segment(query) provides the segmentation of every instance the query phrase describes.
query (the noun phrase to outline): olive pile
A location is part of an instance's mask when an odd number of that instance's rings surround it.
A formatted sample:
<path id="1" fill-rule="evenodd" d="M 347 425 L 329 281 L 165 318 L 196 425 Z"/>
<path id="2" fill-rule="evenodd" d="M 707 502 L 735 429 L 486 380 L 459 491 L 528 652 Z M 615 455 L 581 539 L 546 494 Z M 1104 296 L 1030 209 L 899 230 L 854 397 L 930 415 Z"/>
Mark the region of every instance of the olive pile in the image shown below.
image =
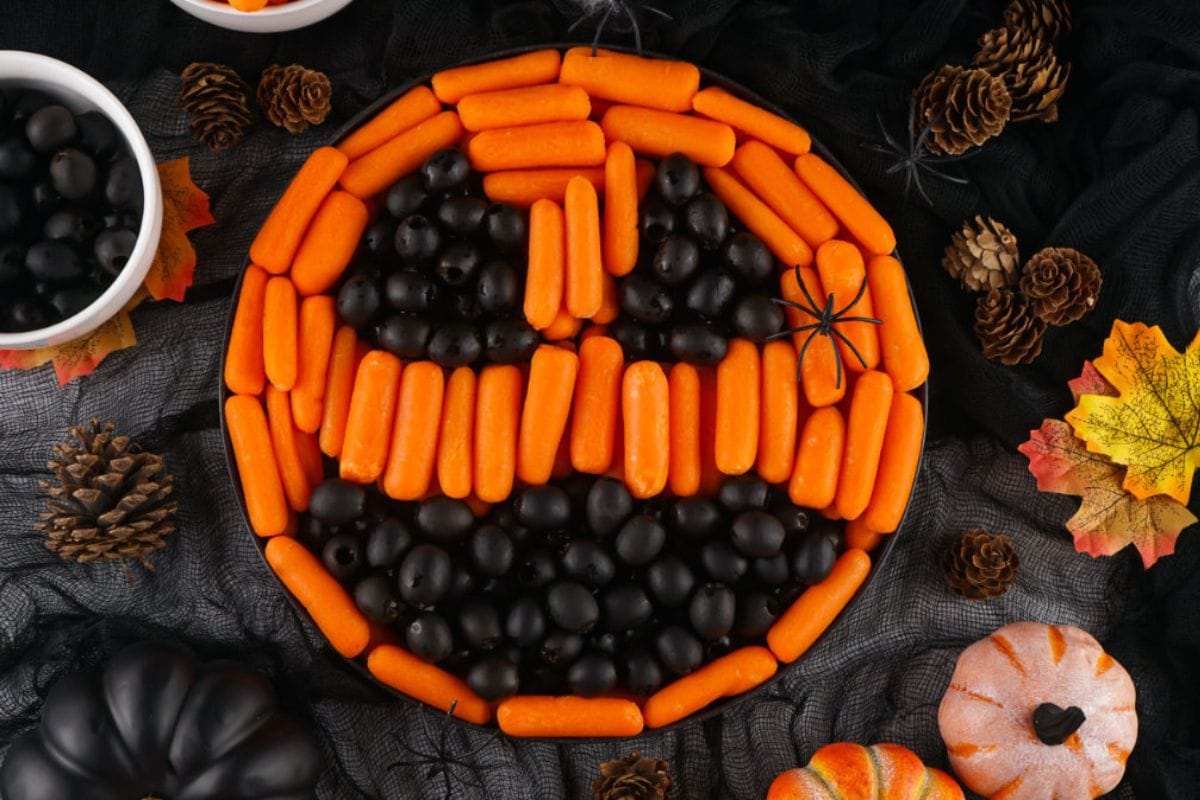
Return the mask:
<path id="1" fill-rule="evenodd" d="M 611 335 L 621 344 L 628 360 L 669 358 L 697 365 L 715 365 L 725 356 L 728 338 L 737 336 L 759 343 L 783 329 L 785 319 L 782 309 L 770 299 L 778 290 L 774 260 L 766 245 L 750 232 L 736 231 L 728 210 L 716 196 L 705 190 L 697 166 L 681 154 L 672 154 L 659 163 L 653 184 L 640 208 L 641 254 L 637 266 L 619 285 L 620 316 L 610 324 Z"/>
<path id="2" fill-rule="evenodd" d="M 429 359 L 450 369 L 479 362 L 514 363 L 528 361 L 540 338 L 522 316 L 524 264 L 527 222 L 521 211 L 507 204 L 488 204 L 472 175 L 466 156 L 458 149 L 445 149 L 431 155 L 418 171 L 394 184 L 385 195 L 386 211 L 364 233 L 358 257 L 338 292 L 337 307 L 341 319 L 382 348 L 405 360 Z"/>
<path id="3" fill-rule="evenodd" d="M 333 478 L 314 490 L 299 537 L 322 558 L 327 569 L 350 590 L 361 611 L 376 622 L 397 626 L 407 649 L 462 676 L 483 699 L 498 699 L 517 692 L 594 696 L 618 687 L 641 696 L 743 644 L 760 641 L 779 613 L 806 587 L 827 577 L 842 546 L 841 526 L 797 507 L 754 475 L 729 478 L 714 499 L 635 501 L 621 481 L 576 474 L 557 485 L 526 488 L 479 519 L 465 502 L 439 496 L 416 503 L 395 503 L 365 487 Z"/>
<path id="4" fill-rule="evenodd" d="M 0 332 L 37 330 L 77 314 L 96 300 L 123 269 L 136 244 L 142 213 L 142 186 L 140 174 L 123 138 L 106 116 L 94 111 L 76 114 L 38 90 L 0 90 Z"/>

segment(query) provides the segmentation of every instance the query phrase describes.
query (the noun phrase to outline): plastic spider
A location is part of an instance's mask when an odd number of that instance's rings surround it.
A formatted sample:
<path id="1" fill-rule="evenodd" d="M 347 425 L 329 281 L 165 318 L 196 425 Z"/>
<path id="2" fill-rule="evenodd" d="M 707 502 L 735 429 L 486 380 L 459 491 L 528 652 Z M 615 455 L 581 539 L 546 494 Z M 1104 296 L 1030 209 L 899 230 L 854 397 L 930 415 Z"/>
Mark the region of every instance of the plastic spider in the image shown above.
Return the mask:
<path id="1" fill-rule="evenodd" d="M 949 174 L 939 169 L 938 165 L 956 162 L 977 155 L 978 150 L 956 156 L 939 156 L 932 153 L 926 148 L 926 142 L 934 125 L 942 118 L 940 113 L 917 131 L 916 127 L 917 113 L 916 98 L 909 98 L 908 123 L 906 127 L 906 141 L 901 141 L 894 137 L 885 124 L 881 113 L 877 113 L 877 121 L 885 143 L 867 143 L 864 147 L 897 160 L 885 170 L 887 175 L 903 171 L 905 178 L 904 196 L 907 200 L 913 185 L 930 208 L 934 205 L 922 185 L 922 171 L 956 184 L 965 185 L 969 183 L 967 179 Z"/>
<path id="2" fill-rule="evenodd" d="M 432 781 L 440 777 L 445 791 L 444 797 L 448 800 L 454 796 L 456 786 L 467 787 L 484 793 L 484 787 L 479 777 L 480 771 L 496 767 L 492 762 L 472 763 L 472 759 L 497 739 L 498 733 L 494 733 L 473 749 L 457 754 L 453 753 L 454 748 L 448 739 L 457 701 L 453 701 L 442 719 L 441 731 L 435 739 L 426 722 L 429 713 L 420 713 L 421 725 L 425 740 L 434 743 L 431 752 L 409 746 L 400 736 L 392 736 L 397 743 L 412 758 L 395 761 L 388 766 L 389 770 L 401 767 L 429 767 L 423 777 L 425 781 Z"/>
<path id="3" fill-rule="evenodd" d="M 834 326 L 840 323 L 857 322 L 880 325 L 882 320 L 861 316 L 844 316 L 861 301 L 868 287 L 865 276 L 855 297 L 841 310 L 834 311 L 834 294 L 829 294 L 823 306 L 819 306 L 810 293 L 801 275 L 799 265 L 794 265 L 795 275 L 799 287 L 808 305 L 780 298 L 772 298 L 773 302 L 808 314 L 816 321 L 811 323 L 783 330 L 769 336 L 769 341 L 799 334 L 807 331 L 808 335 L 800 348 L 797 359 L 797 380 L 809 346 L 817 335 L 822 335 L 830 338 L 835 356 L 836 370 L 835 388 L 841 389 L 843 368 L 840 348 L 836 346 L 835 338 L 845 344 L 866 369 L 867 362 L 853 342 Z"/>
<path id="4" fill-rule="evenodd" d="M 628 18 L 635 40 L 635 49 L 640 56 L 643 51 L 638 12 L 643 11 L 652 13 L 667 21 L 673 19 L 671 15 L 661 9 L 647 5 L 641 5 L 635 0 L 583 0 L 579 3 L 586 13 L 569 26 L 568 32 L 572 32 L 586 21 L 599 15 L 595 34 L 592 43 L 592 56 L 596 55 L 604 29 L 615 14 L 624 16 Z"/>

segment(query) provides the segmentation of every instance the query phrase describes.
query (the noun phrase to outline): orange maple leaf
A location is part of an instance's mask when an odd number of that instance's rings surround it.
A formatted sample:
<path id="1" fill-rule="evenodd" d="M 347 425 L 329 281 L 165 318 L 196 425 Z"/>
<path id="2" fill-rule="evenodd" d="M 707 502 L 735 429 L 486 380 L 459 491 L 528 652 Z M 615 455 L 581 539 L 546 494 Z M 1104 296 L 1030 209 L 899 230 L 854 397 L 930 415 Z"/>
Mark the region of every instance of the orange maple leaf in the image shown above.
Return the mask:
<path id="1" fill-rule="evenodd" d="M 127 308 L 84 337 L 56 346 L 27 350 L 16 350 L 0 351 L 0 368 L 29 370 L 52 361 L 59 384 L 64 385 L 75 378 L 90 374 L 105 357 L 114 352 L 134 346 L 138 342 Z"/>
<path id="2" fill-rule="evenodd" d="M 144 281 L 144 287 L 154 300 L 168 299 L 182 301 L 186 290 L 192 285 L 197 261 L 196 252 L 187 235 L 191 230 L 209 225 L 215 221 L 210 210 L 208 195 L 198 188 L 191 179 L 189 157 L 185 157 L 157 165 L 164 198 L 162 234 L 155 259 Z"/>

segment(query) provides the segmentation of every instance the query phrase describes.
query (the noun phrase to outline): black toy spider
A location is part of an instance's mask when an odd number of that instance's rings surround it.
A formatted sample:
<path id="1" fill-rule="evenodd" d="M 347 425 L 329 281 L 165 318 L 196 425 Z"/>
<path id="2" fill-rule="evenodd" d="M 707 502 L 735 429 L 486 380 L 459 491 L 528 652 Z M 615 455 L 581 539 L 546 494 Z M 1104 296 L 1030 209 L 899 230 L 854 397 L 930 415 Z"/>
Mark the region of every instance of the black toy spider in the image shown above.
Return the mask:
<path id="1" fill-rule="evenodd" d="M 431 750 L 415 749 L 398 736 L 393 737 L 401 749 L 409 754 L 412 758 L 398 760 L 389 765 L 389 770 L 401 767 L 428 768 L 422 778 L 428 782 L 440 777 L 444 788 L 444 797 L 448 800 L 454 796 L 456 786 L 474 789 L 483 794 L 484 787 L 479 777 L 481 771 L 497 766 L 491 762 L 473 763 L 474 757 L 498 739 L 498 732 L 492 734 L 474 749 L 457 754 L 447 740 L 457 702 L 453 701 L 443 718 L 440 732 L 435 740 L 426 722 L 429 712 L 422 712 L 420 716 L 422 731 L 427 742 L 433 743 Z"/>
<path id="2" fill-rule="evenodd" d="M 934 125 L 941 119 L 941 113 L 932 119 L 918 131 L 916 127 L 917 107 L 915 98 L 909 98 L 907 138 L 904 142 L 899 141 L 886 127 L 881 113 L 877 113 L 877 121 L 885 143 L 866 143 L 866 148 L 897 160 L 885 170 L 886 174 L 893 174 L 902 171 L 905 177 L 904 195 L 907 199 L 914 184 L 920 195 L 931 208 L 933 204 L 921 182 L 921 170 L 954 184 L 965 185 L 969 183 L 967 179 L 949 174 L 937 168 L 938 165 L 956 162 L 977 155 L 978 150 L 956 156 L 938 156 L 930 152 L 925 145 Z"/>
<path id="3" fill-rule="evenodd" d="M 592 43 L 592 55 L 596 55 L 604 29 L 615 14 L 624 16 L 628 18 L 635 41 L 635 49 L 640 56 L 643 51 L 638 11 L 643 11 L 655 14 L 664 19 L 671 20 L 671 15 L 661 9 L 647 5 L 641 5 L 635 0 L 581 0 L 577 3 L 583 8 L 585 14 L 569 26 L 568 32 L 572 32 L 586 21 L 599 15 L 599 20 Z"/>
<path id="4" fill-rule="evenodd" d="M 804 312 L 812 317 L 815 322 L 783 330 L 769 336 L 768 340 L 779 339 L 809 331 L 808 335 L 801 346 L 797 358 L 797 379 L 800 380 L 800 371 L 808 349 L 815 336 L 822 335 L 829 337 L 835 354 L 836 372 L 835 388 L 841 389 L 843 368 L 841 353 L 835 338 L 845 344 L 866 369 L 868 363 L 853 342 L 834 326 L 840 323 L 857 322 L 880 325 L 882 320 L 870 317 L 858 316 L 849 317 L 845 314 L 860 302 L 868 288 L 865 276 L 855 297 L 842 310 L 834 311 L 834 294 L 829 294 L 823 306 L 819 306 L 809 291 L 801 275 L 799 265 L 794 265 L 795 275 L 799 287 L 808 305 L 781 298 L 771 298 L 775 303 Z"/>

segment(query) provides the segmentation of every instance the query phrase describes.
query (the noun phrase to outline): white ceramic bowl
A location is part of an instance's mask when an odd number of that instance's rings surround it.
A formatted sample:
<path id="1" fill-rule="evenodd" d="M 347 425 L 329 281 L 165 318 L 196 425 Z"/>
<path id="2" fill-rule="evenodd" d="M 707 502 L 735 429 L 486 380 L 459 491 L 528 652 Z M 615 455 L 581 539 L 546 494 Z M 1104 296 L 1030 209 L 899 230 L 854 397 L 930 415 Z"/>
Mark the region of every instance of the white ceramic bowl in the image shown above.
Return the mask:
<path id="1" fill-rule="evenodd" d="M 352 0 L 298 0 L 280 5 L 269 6 L 259 11 L 251 12 L 238 11 L 222 0 L 171 0 L 175 5 L 195 17 L 223 28 L 252 33 L 270 33 L 294 30 L 314 24 L 336 13 L 349 4 Z"/>
<path id="2" fill-rule="evenodd" d="M 96 110 L 104 114 L 124 137 L 141 175 L 143 194 L 143 211 L 137 242 L 127 264 L 106 291 L 89 306 L 75 315 L 49 327 L 21 333 L 0 333 L 0 349 L 31 349 L 63 343 L 86 335 L 116 315 L 140 287 L 154 259 L 160 239 L 163 214 L 161 188 L 154 158 L 136 122 L 119 100 L 98 81 L 75 67 L 47 56 L 26 52 L 0 50 L 0 86 L 41 90 L 76 112 Z"/>

